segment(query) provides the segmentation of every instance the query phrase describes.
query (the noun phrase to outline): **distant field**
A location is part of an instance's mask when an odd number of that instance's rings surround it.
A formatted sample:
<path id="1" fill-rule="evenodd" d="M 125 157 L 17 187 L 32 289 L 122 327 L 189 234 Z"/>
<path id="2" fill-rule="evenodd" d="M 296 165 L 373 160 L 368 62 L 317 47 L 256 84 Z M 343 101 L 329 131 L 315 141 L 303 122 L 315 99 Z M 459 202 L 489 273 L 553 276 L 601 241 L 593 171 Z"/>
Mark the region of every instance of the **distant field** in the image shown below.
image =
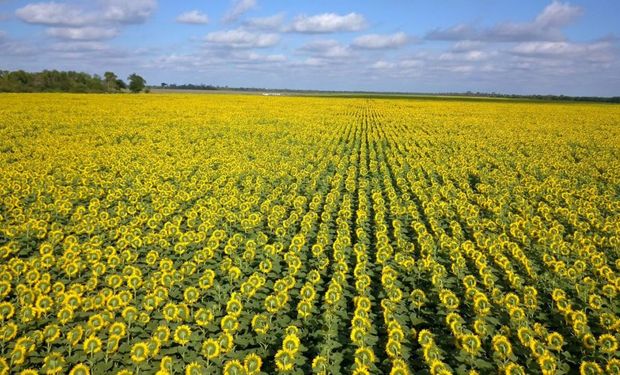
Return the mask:
<path id="1" fill-rule="evenodd" d="M 433 98 L 402 98 L 159 94 L 143 95 L 0 94 L 0 375 L 34 368 L 46 373 L 198 374 L 575 374 L 620 373 L 620 297 L 620 107 L 614 105 Z"/>

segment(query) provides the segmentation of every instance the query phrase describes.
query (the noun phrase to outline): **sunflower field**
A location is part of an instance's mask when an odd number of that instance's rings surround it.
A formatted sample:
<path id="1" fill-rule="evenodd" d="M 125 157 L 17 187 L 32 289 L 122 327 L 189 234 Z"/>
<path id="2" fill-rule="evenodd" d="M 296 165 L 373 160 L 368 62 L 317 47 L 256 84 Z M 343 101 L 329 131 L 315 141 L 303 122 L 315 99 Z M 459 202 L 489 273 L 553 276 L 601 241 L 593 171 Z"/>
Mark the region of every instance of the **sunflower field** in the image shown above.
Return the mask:
<path id="1" fill-rule="evenodd" d="M 611 105 L 473 100 L 386 99 L 162 94 L 140 95 L 0 94 L 0 374 L 225 374 L 229 375 L 282 374 L 620 374 L 620 107 Z"/>

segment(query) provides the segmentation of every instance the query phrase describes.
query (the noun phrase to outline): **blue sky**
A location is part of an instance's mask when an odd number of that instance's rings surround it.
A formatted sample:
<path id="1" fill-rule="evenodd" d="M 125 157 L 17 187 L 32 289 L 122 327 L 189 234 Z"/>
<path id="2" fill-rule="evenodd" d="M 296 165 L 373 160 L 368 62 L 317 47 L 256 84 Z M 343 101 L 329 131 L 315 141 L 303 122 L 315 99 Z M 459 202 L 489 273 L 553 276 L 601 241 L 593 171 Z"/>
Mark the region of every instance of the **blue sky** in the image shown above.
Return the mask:
<path id="1" fill-rule="evenodd" d="M 109 69 L 124 77 L 133 72 L 141 73 L 149 84 L 170 83 L 199 83 L 234 86 L 306 89 L 428 92 L 477 91 L 526 94 L 539 93 L 616 96 L 620 94 L 620 1 L 612 0 L 471 0 L 411 1 L 241 0 L 90 0 L 48 1 L 0 0 L 0 69 L 15 70 L 69 69 L 101 74 Z"/>

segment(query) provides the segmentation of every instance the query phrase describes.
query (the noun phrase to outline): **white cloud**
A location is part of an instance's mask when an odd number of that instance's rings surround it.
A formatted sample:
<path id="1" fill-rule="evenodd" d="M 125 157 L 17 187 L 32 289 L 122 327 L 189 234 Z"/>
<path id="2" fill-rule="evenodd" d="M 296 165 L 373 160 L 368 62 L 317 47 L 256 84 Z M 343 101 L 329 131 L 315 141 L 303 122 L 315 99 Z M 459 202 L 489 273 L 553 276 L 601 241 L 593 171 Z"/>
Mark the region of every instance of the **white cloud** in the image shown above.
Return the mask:
<path id="1" fill-rule="evenodd" d="M 264 48 L 276 45 L 280 40 L 279 34 L 267 33 L 255 33 L 242 29 L 233 29 L 235 30 L 219 31 L 207 34 L 205 40 L 209 43 L 213 45 L 232 48 Z"/>
<path id="2" fill-rule="evenodd" d="M 431 30 L 425 37 L 429 40 L 462 41 L 513 42 L 540 41 L 560 41 L 565 39 L 561 31 L 562 28 L 574 22 L 583 12 L 581 8 L 567 3 L 562 3 L 558 1 L 554 1 L 540 12 L 533 21 L 517 23 L 518 22 L 503 22 L 489 28 L 477 28 L 471 25 L 465 24 L 461 24 L 446 28 Z"/>
<path id="3" fill-rule="evenodd" d="M 550 59 L 574 59 L 574 61 L 600 63 L 611 62 L 616 59 L 612 50 L 613 46 L 608 42 L 581 43 L 563 42 L 526 42 L 518 44 L 511 49 L 511 53 L 527 57 Z"/>
<path id="4" fill-rule="evenodd" d="M 223 19 L 224 22 L 233 22 L 235 21 L 244 14 L 255 7 L 257 4 L 256 0 L 234 0 L 232 7 L 226 14 Z"/>
<path id="5" fill-rule="evenodd" d="M 544 9 L 543 12 L 538 15 L 534 23 L 542 27 L 562 27 L 571 23 L 580 16 L 581 16 L 583 12 L 581 8 L 576 6 L 573 6 L 567 3 L 562 3 L 558 1 L 554 1 Z"/>
<path id="6" fill-rule="evenodd" d="M 382 60 L 381 60 L 372 64 L 371 67 L 374 69 L 384 70 L 385 69 L 391 69 L 395 67 L 396 65 L 395 63 Z"/>
<path id="7" fill-rule="evenodd" d="M 464 61 L 469 62 L 473 62 L 482 61 L 487 59 L 492 55 L 489 53 L 484 51 L 476 50 L 468 50 L 470 51 L 458 52 L 444 52 L 439 55 L 439 61 L 458 61 L 462 62 Z"/>
<path id="8" fill-rule="evenodd" d="M 77 40 L 100 40 L 113 38 L 119 34 L 118 29 L 111 27 L 53 27 L 46 30 L 47 35 L 62 39 Z"/>
<path id="9" fill-rule="evenodd" d="M 87 13 L 82 10 L 63 3 L 49 2 L 45 3 L 37 3 L 29 4 L 16 10 L 16 14 L 18 18 L 25 22 L 33 24 L 50 25 L 79 26 L 90 24 L 96 20 L 94 14 Z"/>
<path id="10" fill-rule="evenodd" d="M 108 45 L 100 42 L 86 41 L 77 41 L 73 42 L 54 43 L 50 46 L 50 50 L 57 52 L 77 52 L 98 51 L 102 51 L 110 49 Z"/>
<path id="11" fill-rule="evenodd" d="M 345 46 L 335 40 L 319 40 L 313 41 L 307 43 L 300 48 L 301 51 L 309 53 L 315 57 L 326 58 L 342 58 L 351 56 L 351 52 L 348 47 Z"/>
<path id="12" fill-rule="evenodd" d="M 357 13 L 349 13 L 345 15 L 340 15 L 333 13 L 325 13 L 312 16 L 297 16 L 290 27 L 290 31 L 302 33 L 326 33 L 346 31 L 359 31 L 365 28 L 367 23 L 364 17 Z"/>
<path id="13" fill-rule="evenodd" d="M 457 52 L 465 52 L 473 50 L 477 50 L 484 46 L 484 43 L 478 41 L 462 40 L 464 41 L 459 41 L 452 46 L 452 51 Z"/>
<path id="14" fill-rule="evenodd" d="M 278 30 L 281 28 L 284 21 L 284 14 L 282 13 L 271 16 L 259 18 L 252 18 L 244 22 L 244 26 L 249 29 L 268 30 Z"/>
<path id="15" fill-rule="evenodd" d="M 185 12 L 179 15 L 175 20 L 180 23 L 191 24 L 207 24 L 209 21 L 207 14 L 197 10 L 190 10 L 192 11 Z"/>
<path id="16" fill-rule="evenodd" d="M 248 53 L 240 54 L 236 54 L 235 58 L 240 60 L 236 62 L 245 63 L 279 63 L 287 61 L 287 56 L 280 54 L 273 54 L 267 55 L 259 54 L 255 52 L 250 52 Z"/>
<path id="17" fill-rule="evenodd" d="M 157 0 L 102 0 L 104 7 L 103 17 L 107 20 L 124 24 L 130 24 L 141 23 L 145 21 L 154 13 L 157 7 Z"/>
<path id="18" fill-rule="evenodd" d="M 397 33 L 388 35 L 374 34 L 369 34 L 361 36 L 357 38 L 353 41 L 353 46 L 358 48 L 369 49 L 386 49 L 397 48 L 402 46 L 408 43 L 409 37 L 403 32 L 399 32 Z"/>

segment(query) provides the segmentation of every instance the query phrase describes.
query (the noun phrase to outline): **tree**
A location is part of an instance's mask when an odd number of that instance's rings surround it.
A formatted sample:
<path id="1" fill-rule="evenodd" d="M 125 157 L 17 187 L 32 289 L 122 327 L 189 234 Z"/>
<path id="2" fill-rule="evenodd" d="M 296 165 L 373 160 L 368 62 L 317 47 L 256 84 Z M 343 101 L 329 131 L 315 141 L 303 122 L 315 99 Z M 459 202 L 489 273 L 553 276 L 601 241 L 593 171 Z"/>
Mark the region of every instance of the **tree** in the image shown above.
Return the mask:
<path id="1" fill-rule="evenodd" d="M 116 82 L 116 86 L 117 90 L 127 89 L 127 86 L 125 82 L 121 79 L 117 79 Z"/>
<path id="2" fill-rule="evenodd" d="M 117 89 L 117 81 L 118 77 L 113 72 L 109 72 L 109 71 L 104 73 L 104 78 L 107 90 L 108 91 L 118 90 Z"/>
<path id="3" fill-rule="evenodd" d="M 138 93 L 144 89 L 146 85 L 146 81 L 140 76 L 134 73 L 128 77 L 129 83 L 129 90 L 134 93 Z"/>

